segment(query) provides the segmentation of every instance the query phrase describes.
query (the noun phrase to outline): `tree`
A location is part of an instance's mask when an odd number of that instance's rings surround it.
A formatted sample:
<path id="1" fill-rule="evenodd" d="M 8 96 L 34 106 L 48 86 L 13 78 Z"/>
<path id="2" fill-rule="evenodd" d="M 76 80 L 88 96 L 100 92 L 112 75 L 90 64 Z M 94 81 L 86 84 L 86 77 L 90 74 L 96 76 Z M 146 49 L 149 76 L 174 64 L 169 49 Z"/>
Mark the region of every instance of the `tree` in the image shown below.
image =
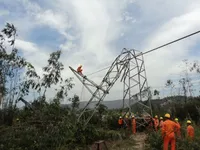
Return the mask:
<path id="1" fill-rule="evenodd" d="M 48 88 L 52 88 L 50 87 L 54 84 L 55 85 L 59 82 L 61 83 L 63 80 L 61 76 L 61 72 L 64 68 L 62 63 L 59 60 L 61 53 L 61 51 L 59 50 L 50 54 L 50 58 L 48 60 L 48 65 L 44 67 L 43 68 L 44 73 L 43 76 L 41 86 L 45 88 L 44 89 L 43 95 L 44 97 L 47 89 Z"/>
<path id="2" fill-rule="evenodd" d="M 154 96 L 158 95 L 157 96 L 159 97 L 160 92 L 159 91 L 155 89 L 153 93 Z"/>
<path id="3" fill-rule="evenodd" d="M 179 83 L 182 87 L 182 89 L 184 93 L 184 98 L 186 104 L 187 101 L 187 91 L 186 87 L 187 81 L 185 78 L 183 78 L 179 80 Z"/>
<path id="4" fill-rule="evenodd" d="M 13 24 L 11 24 L 7 23 L 5 27 L 0 34 L 0 74 L 1 102 L 2 102 L 4 98 L 4 103 L 3 107 L 7 108 L 8 107 L 12 107 L 15 101 L 16 104 L 17 99 L 21 96 L 27 95 L 29 92 L 29 88 L 34 88 L 35 83 L 33 79 L 37 75 L 33 66 L 22 57 L 18 55 L 18 49 L 15 48 L 15 41 L 17 34 L 16 28 L 15 28 Z M 26 78 L 24 78 L 24 73 L 26 74 Z M 9 54 L 9 52 L 11 48 L 11 52 Z"/>
<path id="5" fill-rule="evenodd" d="M 100 118 L 102 118 L 103 113 L 107 111 L 108 108 L 106 108 L 108 107 L 103 104 L 99 104 L 99 107 L 98 105 L 97 110 L 99 114 Z"/>
<path id="6" fill-rule="evenodd" d="M 165 86 L 169 88 L 170 88 L 170 91 L 172 97 L 172 93 L 173 89 L 175 86 L 173 83 L 174 82 L 170 79 L 169 78 L 166 82 Z"/>
<path id="7" fill-rule="evenodd" d="M 77 95 L 73 95 L 75 96 L 71 99 L 72 103 L 72 111 L 73 111 L 79 108 L 80 100 L 78 96 Z"/>

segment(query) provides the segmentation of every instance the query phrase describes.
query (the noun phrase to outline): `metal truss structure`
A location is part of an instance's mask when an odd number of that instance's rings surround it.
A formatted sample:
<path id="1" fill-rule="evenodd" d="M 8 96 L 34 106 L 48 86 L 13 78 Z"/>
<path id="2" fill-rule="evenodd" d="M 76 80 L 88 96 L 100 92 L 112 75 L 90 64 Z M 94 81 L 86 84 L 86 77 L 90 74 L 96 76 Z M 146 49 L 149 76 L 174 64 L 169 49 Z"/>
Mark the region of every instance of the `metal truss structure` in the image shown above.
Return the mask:
<path id="1" fill-rule="evenodd" d="M 84 115 L 87 111 L 91 111 L 91 114 L 90 112 L 88 117 L 88 114 L 85 121 L 85 126 L 86 126 L 94 114 L 95 114 L 96 110 L 101 103 L 114 85 L 117 80 L 121 77 L 121 83 L 122 81 L 124 86 L 123 95 L 123 108 L 125 108 L 125 100 L 128 99 L 128 103 L 127 105 L 131 114 L 132 110 L 131 106 L 137 103 L 140 111 L 145 112 L 151 115 L 152 113 L 150 100 L 148 97 L 148 87 L 146 75 L 144 62 L 143 55 L 142 53 L 133 49 L 129 50 L 128 50 L 124 48 L 121 53 L 114 61 L 107 72 L 105 76 L 100 84 L 97 84 L 85 76 L 80 74 L 75 70 L 71 67 L 69 67 L 76 76 L 82 83 L 92 95 L 92 96 L 87 103 L 80 114 L 78 118 L 78 122 L 79 121 L 86 117 Z M 89 109 L 89 105 L 96 99 L 97 103 L 94 109 Z"/>

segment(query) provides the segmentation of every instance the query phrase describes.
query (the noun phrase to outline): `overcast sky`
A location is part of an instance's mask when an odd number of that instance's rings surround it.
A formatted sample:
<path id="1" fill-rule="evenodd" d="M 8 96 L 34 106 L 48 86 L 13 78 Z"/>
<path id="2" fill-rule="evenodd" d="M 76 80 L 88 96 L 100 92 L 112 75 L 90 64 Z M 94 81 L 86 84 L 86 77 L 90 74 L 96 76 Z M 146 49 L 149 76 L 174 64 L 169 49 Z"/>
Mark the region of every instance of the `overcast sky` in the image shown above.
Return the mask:
<path id="1" fill-rule="evenodd" d="M 146 0 L 55 0 L 51 1 L 47 0 L 0 0 L 0 26 L 2 29 L 6 22 L 14 23 L 18 31 L 18 36 L 16 46 L 24 57 L 34 65 L 38 73 L 42 73 L 41 67 L 45 65 L 50 53 L 56 50 L 61 49 L 63 53 L 61 60 L 65 66 L 64 77 L 74 77 L 75 88 L 69 93 L 81 95 L 82 86 L 69 69 L 68 66 L 76 68 L 78 64 L 83 64 L 84 74 L 91 73 L 110 65 L 117 55 L 119 55 L 123 48 L 133 48 L 141 51 L 145 51 L 200 29 L 200 1 L 198 0 Z M 148 81 L 149 85 L 160 90 L 162 89 L 167 79 L 171 78 L 177 80 L 179 74 L 181 70 L 180 65 L 182 60 L 187 59 L 190 61 L 198 60 L 200 53 L 199 49 L 200 35 L 197 35 L 144 56 Z M 107 100 L 116 99 L 120 99 L 122 95 L 122 83 L 118 83 L 112 89 L 110 95 L 106 98 Z M 101 81 L 107 70 L 103 72 L 88 77 L 97 83 Z M 84 91 L 83 98 L 85 100 L 90 97 Z M 49 96 L 53 95 L 53 91 L 49 91 Z"/>

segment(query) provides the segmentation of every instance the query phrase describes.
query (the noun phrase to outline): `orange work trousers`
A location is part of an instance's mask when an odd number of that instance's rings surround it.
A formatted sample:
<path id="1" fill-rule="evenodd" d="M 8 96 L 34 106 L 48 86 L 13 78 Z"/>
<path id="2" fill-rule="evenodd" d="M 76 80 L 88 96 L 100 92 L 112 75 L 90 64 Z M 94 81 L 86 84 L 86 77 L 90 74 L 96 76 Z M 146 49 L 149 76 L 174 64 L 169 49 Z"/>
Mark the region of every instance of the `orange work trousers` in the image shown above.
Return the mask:
<path id="1" fill-rule="evenodd" d="M 171 145 L 171 150 L 175 150 L 176 145 L 175 144 L 175 138 L 174 134 L 170 134 L 170 135 L 164 137 L 164 141 L 163 150 L 168 150 L 168 146 L 170 142 Z"/>
<path id="2" fill-rule="evenodd" d="M 135 134 L 136 132 L 136 125 L 132 125 L 132 133 Z"/>

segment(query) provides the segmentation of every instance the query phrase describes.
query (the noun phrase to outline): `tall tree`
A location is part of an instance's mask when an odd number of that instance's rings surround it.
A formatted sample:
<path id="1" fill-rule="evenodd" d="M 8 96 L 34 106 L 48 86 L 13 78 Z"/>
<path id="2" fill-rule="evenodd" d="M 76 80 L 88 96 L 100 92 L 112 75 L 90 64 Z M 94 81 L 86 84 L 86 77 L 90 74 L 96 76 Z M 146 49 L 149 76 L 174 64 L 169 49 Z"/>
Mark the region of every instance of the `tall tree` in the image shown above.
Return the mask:
<path id="1" fill-rule="evenodd" d="M 154 96 L 158 95 L 157 96 L 159 97 L 160 92 L 159 91 L 155 89 L 153 93 Z"/>
<path id="2" fill-rule="evenodd" d="M 13 24 L 11 24 L 7 23 L 5 27 L 0 34 L 0 73 L 1 77 L 0 78 L 1 97 L 1 101 L 3 104 L 2 99 L 4 100 L 4 107 L 12 107 L 14 103 L 20 96 L 25 95 L 29 92 L 30 85 L 32 85 L 34 81 L 29 81 L 29 78 L 34 78 L 35 74 L 37 76 L 35 72 L 34 67 L 22 57 L 18 54 L 18 49 L 15 48 L 15 41 L 17 34 L 16 28 L 15 28 Z M 27 88 L 22 90 L 22 86 L 26 87 Z M 22 78 L 24 77 L 24 73 L 26 74 L 26 78 Z M 28 84 L 29 86 L 26 85 Z"/>
<path id="3" fill-rule="evenodd" d="M 173 88 L 176 86 L 172 83 L 174 82 L 170 79 L 169 78 L 166 82 L 165 86 L 169 88 L 170 88 L 170 93 L 172 97 Z"/>
<path id="4" fill-rule="evenodd" d="M 73 112 L 79 108 L 80 101 L 79 96 L 75 95 L 73 96 L 75 97 L 71 98 L 72 105 L 71 103 L 72 109 Z"/>

